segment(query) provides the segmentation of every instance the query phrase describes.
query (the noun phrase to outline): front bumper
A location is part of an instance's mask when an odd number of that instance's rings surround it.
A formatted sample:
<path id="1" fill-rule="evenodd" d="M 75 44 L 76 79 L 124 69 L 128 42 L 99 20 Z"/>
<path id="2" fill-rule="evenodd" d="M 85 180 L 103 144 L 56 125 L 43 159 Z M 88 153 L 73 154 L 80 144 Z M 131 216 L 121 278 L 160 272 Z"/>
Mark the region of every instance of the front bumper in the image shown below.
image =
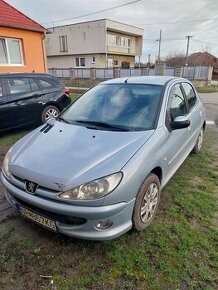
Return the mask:
<path id="1" fill-rule="evenodd" d="M 25 207 L 34 208 L 37 213 L 48 212 L 47 217 L 55 219 L 56 225 L 59 232 L 73 237 L 92 240 L 108 240 L 113 239 L 123 234 L 132 228 L 132 215 L 135 199 L 127 203 L 126 202 L 122 202 L 115 204 L 95 207 L 91 206 L 80 206 L 63 203 L 53 200 L 43 198 L 36 195 L 32 195 L 12 184 L 1 174 L 1 180 L 6 189 L 5 195 L 10 204 L 14 207 L 18 204 L 20 204 Z M 54 216 L 63 217 L 61 216 L 72 218 L 84 219 L 84 223 L 74 224 L 65 223 L 64 219 L 54 218 Z M 112 226 L 105 230 L 96 229 L 96 224 L 103 220 L 108 220 L 112 222 Z"/>

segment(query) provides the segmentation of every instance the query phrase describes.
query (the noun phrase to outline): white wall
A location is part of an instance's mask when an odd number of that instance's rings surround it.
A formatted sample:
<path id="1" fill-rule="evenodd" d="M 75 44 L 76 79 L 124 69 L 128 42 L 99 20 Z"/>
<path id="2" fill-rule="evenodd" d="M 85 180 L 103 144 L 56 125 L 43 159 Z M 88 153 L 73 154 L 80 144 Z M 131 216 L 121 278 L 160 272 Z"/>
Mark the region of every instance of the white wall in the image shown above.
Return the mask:
<path id="1" fill-rule="evenodd" d="M 46 44 L 47 56 L 54 55 L 80 54 L 95 53 L 103 53 L 106 51 L 105 38 L 105 20 L 93 22 L 75 24 L 59 27 L 54 28 L 53 33 L 46 35 Z M 62 35 L 67 35 L 68 48 L 68 52 L 60 52 L 59 36 L 64 36 Z"/>

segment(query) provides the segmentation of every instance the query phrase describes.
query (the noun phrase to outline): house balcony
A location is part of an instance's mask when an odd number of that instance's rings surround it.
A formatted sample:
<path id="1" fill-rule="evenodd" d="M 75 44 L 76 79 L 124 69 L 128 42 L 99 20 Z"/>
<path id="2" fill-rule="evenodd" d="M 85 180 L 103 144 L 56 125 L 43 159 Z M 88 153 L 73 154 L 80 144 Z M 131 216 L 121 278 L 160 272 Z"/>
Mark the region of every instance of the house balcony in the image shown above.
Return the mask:
<path id="1" fill-rule="evenodd" d="M 131 50 L 131 47 L 125 47 L 119 46 L 107 45 L 107 51 L 108 53 L 121 54 L 126 55 L 130 55 L 134 56 L 135 54 L 132 48 Z"/>

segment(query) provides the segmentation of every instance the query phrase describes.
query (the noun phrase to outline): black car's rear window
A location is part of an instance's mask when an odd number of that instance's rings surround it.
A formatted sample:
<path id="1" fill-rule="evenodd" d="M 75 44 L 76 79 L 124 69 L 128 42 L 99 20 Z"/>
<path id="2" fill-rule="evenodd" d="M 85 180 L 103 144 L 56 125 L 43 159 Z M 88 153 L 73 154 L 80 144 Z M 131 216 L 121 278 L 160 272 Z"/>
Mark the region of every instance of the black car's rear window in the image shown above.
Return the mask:
<path id="1" fill-rule="evenodd" d="M 45 88 L 50 88 L 56 86 L 63 86 L 61 82 L 56 78 L 54 76 L 50 76 L 48 75 L 44 77 L 38 77 L 37 79 L 39 83 L 40 87 L 44 88 L 47 89 Z"/>

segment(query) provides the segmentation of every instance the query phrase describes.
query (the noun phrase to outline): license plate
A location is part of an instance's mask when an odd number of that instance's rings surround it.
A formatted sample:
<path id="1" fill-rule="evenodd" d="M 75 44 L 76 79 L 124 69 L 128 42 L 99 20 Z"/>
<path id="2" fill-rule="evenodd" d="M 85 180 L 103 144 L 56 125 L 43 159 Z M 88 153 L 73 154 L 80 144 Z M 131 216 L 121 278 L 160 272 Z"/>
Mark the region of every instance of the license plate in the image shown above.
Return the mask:
<path id="1" fill-rule="evenodd" d="M 19 211 L 21 214 L 23 216 L 45 227 L 51 230 L 56 231 L 57 231 L 56 225 L 54 221 L 38 214 L 30 210 L 25 208 L 19 207 Z"/>

